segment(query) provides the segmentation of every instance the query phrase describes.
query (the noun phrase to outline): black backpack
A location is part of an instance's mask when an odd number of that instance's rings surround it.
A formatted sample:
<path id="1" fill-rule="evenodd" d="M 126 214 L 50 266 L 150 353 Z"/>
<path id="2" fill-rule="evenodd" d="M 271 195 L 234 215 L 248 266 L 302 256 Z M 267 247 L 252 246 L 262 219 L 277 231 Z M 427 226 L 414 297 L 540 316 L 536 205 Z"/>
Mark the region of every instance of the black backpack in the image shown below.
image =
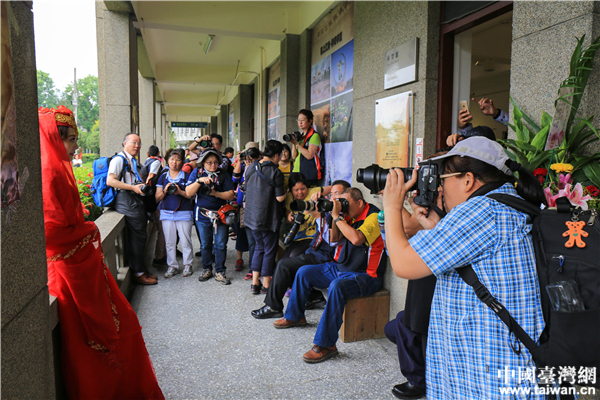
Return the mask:
<path id="1" fill-rule="evenodd" d="M 532 234 L 543 314 L 546 325 L 540 337 L 539 346 L 527 334 L 504 307 L 494 298 L 480 281 L 470 265 L 456 270 L 463 280 L 473 288 L 478 298 L 488 306 L 507 326 L 510 332 L 529 350 L 538 369 L 548 370 L 554 367 L 553 373 L 556 378 L 561 368 L 575 367 L 579 377 L 588 370 L 600 371 L 600 219 L 596 210 L 583 211 L 579 208 L 572 209 L 569 201 L 565 197 L 557 199 L 557 209 L 547 209 L 541 210 L 525 200 L 509 195 L 496 193 L 487 196 L 517 210 L 528 214 L 533 219 Z M 584 311 L 560 312 L 554 310 L 546 286 L 569 280 L 576 282 L 584 307 Z M 586 222 L 583 228 L 584 234 L 580 231 L 569 233 L 571 222 Z M 584 386 L 600 386 L 593 373 L 593 378 L 584 383 L 575 379 L 574 383 Z M 575 241 L 576 237 L 582 238 L 586 246 L 581 248 L 576 245 L 566 248 L 567 241 Z M 520 350 L 520 344 L 511 345 L 513 351 L 518 354 Z"/>

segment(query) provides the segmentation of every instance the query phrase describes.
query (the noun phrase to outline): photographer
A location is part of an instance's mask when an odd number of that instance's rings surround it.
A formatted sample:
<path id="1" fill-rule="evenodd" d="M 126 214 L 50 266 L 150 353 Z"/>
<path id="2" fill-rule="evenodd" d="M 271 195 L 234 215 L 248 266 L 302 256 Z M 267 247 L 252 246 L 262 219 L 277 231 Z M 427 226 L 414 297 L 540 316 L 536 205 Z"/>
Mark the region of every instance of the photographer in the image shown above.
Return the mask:
<path id="1" fill-rule="evenodd" d="M 219 166 L 220 169 L 229 173 L 231 166 L 231 161 L 221 153 L 223 139 L 221 135 L 214 133 L 213 134 L 204 136 L 196 139 L 192 142 L 188 148 L 189 151 L 195 153 L 199 155 L 206 150 L 210 148 L 214 149 L 221 157 L 221 163 Z M 209 144 L 205 147 L 199 145 L 204 141 Z"/>
<path id="2" fill-rule="evenodd" d="M 123 151 L 117 156 L 113 157 L 109 165 L 107 180 L 107 185 L 118 189 L 115 205 L 115 210 L 119 213 L 124 215 L 127 229 L 127 241 L 128 261 L 133 273 L 133 280 L 139 284 L 150 285 L 158 284 L 157 276 L 148 273 L 144 261 L 147 236 L 147 218 L 143 196 L 142 188 L 144 184 L 138 172 L 136 156 L 138 155 L 142 145 L 140 137 L 134 133 L 127 133 L 123 141 Z"/>
<path id="3" fill-rule="evenodd" d="M 213 242 L 214 242 L 215 268 L 215 280 L 224 285 L 229 285 L 230 281 L 226 276 L 226 250 L 229 227 L 219 221 L 218 210 L 235 197 L 234 190 L 234 184 L 230 175 L 218 167 L 222 162 L 221 155 L 213 149 L 209 148 L 200 155 L 197 168 L 191 174 L 187 182 L 186 193 L 189 198 L 196 194 L 195 222 L 201 237 L 201 247 L 203 271 L 199 277 L 199 281 L 204 282 L 212 277 Z"/>
<path id="4" fill-rule="evenodd" d="M 340 245 L 336 246 L 333 261 L 322 264 L 304 266 L 297 272 L 284 318 L 274 322 L 275 328 L 282 329 L 308 324 L 304 315 L 306 302 L 313 288 L 329 288 L 327 302 L 315 335 L 313 348 L 304 354 L 303 360 L 308 363 L 316 363 L 324 361 L 337 354 L 336 342 L 339 336 L 339 330 L 343 322 L 343 312 L 348 299 L 371 295 L 381 288 L 383 274 L 387 261 L 377 219 L 379 209 L 365 201 L 360 190 L 356 188 L 345 189 L 342 197 L 348 201 L 348 210 L 341 216 L 342 205 L 339 200 L 334 202 L 332 213 L 334 218 L 329 240 L 336 242 L 341 241 Z"/>
<path id="5" fill-rule="evenodd" d="M 278 164 L 283 147 L 279 141 L 270 140 L 266 143 L 262 160 L 251 163 L 246 173 L 246 181 L 244 223 L 252 232 L 255 242 L 254 256 L 252 262 L 252 277 L 251 292 L 258 295 L 263 284 L 265 289 L 269 287 L 275 264 L 275 259 L 278 247 L 278 231 L 283 215 L 281 203 L 285 200 L 286 194 L 283 184 L 283 175 L 278 168 Z M 262 285 L 259 279 L 260 274 L 263 278 Z"/>
<path id="6" fill-rule="evenodd" d="M 447 215 L 441 220 L 434 215 L 427 222 L 430 229 L 420 231 L 409 240 L 403 232 L 402 204 L 407 191 L 416 181 L 416 174 L 405 184 L 401 170 L 390 170 L 383 196 L 387 247 L 395 274 L 406 279 L 419 279 L 433 274 L 438 278 L 432 304 L 427 346 L 427 396 L 433 398 L 501 398 L 500 384 L 515 388 L 529 383 L 507 373 L 503 382 L 498 381 L 498 370 L 521 371 L 534 364 L 527 349 L 521 345 L 519 354 L 513 353 L 514 339 L 505 325 L 475 294 L 472 288 L 460 278 L 456 269 L 470 264 L 479 279 L 506 309 L 531 338 L 539 338 L 544 327 L 532 239 L 530 234 L 531 224 L 527 215 L 485 196 L 489 193 L 500 193 L 522 197 L 538 208 L 545 200 L 540 184 L 532 174 L 508 158 L 500 145 L 483 137 L 472 137 L 465 140 L 445 155 L 431 160 L 444 163 L 443 174 L 439 176 L 443 190 L 443 204 Z M 417 210 L 417 218 L 425 219 L 426 211 Z M 519 173 L 519 180 L 515 190 L 514 171 Z"/>
<path id="7" fill-rule="evenodd" d="M 294 257 L 282 258 L 277 265 L 272 282 L 264 301 L 265 305 L 261 308 L 251 312 L 252 316 L 257 319 L 274 318 L 279 318 L 283 316 L 283 298 L 287 288 L 291 287 L 298 270 L 306 265 L 320 264 L 331 261 L 331 249 L 336 247 L 336 243 L 330 240 L 330 230 L 333 220 L 330 212 L 319 213 L 318 211 L 311 212 L 316 219 L 317 232 L 305 253 Z M 314 289 L 309 296 L 305 305 L 305 309 L 311 309 L 324 306 L 326 301 L 320 290 Z M 332 183 L 330 200 L 334 201 L 341 197 L 344 190 L 350 187 L 349 183 L 341 179 Z"/>
<path id="8" fill-rule="evenodd" d="M 293 136 L 290 142 L 293 146 L 291 155 L 294 163 L 292 172 L 301 173 L 306 177 L 308 186 L 316 186 L 322 178 L 322 166 L 319 157 L 321 150 L 322 152 L 320 135 L 313 129 L 313 114 L 310 110 L 302 109 L 299 113 L 297 121 L 300 129 L 302 133 L 301 144 L 297 138 Z"/>
<path id="9" fill-rule="evenodd" d="M 236 191 L 238 208 L 239 212 L 239 217 L 234 226 L 234 232 L 237 236 L 236 244 L 237 258 L 235 268 L 236 272 L 243 270 L 243 262 L 242 258 L 243 252 L 249 252 L 249 272 L 244 279 L 248 280 L 253 278 L 251 268 L 254 251 L 255 243 L 250 229 L 245 226 L 244 221 L 244 215 L 245 211 L 244 204 L 244 190 L 245 174 L 247 170 L 247 166 L 260 159 L 261 154 L 255 142 L 247 142 L 244 152 L 239 153 L 235 161 L 235 166 L 233 174 L 233 180 L 237 185 Z"/>
<path id="10" fill-rule="evenodd" d="M 292 203 L 296 200 L 305 201 L 309 200 L 314 193 L 320 193 L 324 190 L 320 187 L 308 188 L 308 184 L 306 179 L 302 173 L 291 173 L 289 181 L 289 189 L 290 191 L 286 197 L 285 203 L 286 222 L 292 224 L 291 228 L 295 224 L 295 220 L 299 213 L 297 212 L 292 212 L 291 207 Z M 292 242 L 288 244 L 281 258 L 294 257 L 303 254 L 309 248 L 310 242 L 316 234 L 317 230 L 315 217 L 308 212 L 304 212 L 304 219 L 294 237 Z M 287 234 L 289 231 L 283 233 Z"/>
<path id="11" fill-rule="evenodd" d="M 193 250 L 191 236 L 193 221 L 193 207 L 185 190 L 185 186 L 190 174 L 183 173 L 182 169 L 184 158 L 184 150 L 176 149 L 167 154 L 168 171 L 163 173 L 158 179 L 155 197 L 157 202 L 161 202 L 158 207 L 165 238 L 168 270 L 163 277 L 170 278 L 179 273 L 179 267 L 176 257 L 177 236 L 179 235 L 182 249 L 184 269 L 182 276 L 186 277 L 192 274 Z"/>

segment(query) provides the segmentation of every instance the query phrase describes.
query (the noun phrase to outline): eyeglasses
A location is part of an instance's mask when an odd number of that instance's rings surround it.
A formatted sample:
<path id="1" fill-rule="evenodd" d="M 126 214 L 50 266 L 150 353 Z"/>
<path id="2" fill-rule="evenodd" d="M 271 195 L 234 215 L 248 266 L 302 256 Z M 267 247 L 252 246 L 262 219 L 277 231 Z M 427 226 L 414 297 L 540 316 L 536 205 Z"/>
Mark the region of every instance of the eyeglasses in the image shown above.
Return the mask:
<path id="1" fill-rule="evenodd" d="M 443 174 L 439 176 L 440 182 L 440 186 L 444 187 L 444 181 L 446 178 L 463 174 L 463 172 L 455 172 L 453 173 Z"/>
<path id="2" fill-rule="evenodd" d="M 217 162 L 206 162 L 203 164 L 210 165 L 219 165 L 219 163 Z"/>
<path id="3" fill-rule="evenodd" d="M 126 143 L 130 143 L 134 145 L 135 146 L 142 146 L 142 142 L 131 141 L 127 141 Z"/>

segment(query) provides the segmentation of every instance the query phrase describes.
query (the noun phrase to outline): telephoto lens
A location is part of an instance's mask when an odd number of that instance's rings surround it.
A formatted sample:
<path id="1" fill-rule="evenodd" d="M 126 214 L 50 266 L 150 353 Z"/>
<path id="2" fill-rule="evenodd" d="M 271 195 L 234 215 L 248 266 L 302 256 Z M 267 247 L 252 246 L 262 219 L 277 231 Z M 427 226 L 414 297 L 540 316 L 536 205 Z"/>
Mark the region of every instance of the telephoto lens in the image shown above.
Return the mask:
<path id="1" fill-rule="evenodd" d="M 331 212 L 333 209 L 334 201 L 329 200 L 321 198 L 317 203 L 317 210 L 320 212 Z M 347 199 L 343 198 L 336 199 L 341 203 L 342 207 L 341 212 L 347 214 L 349 209 L 349 204 Z"/>
<path id="2" fill-rule="evenodd" d="M 175 193 L 177 190 L 177 186 L 176 184 L 172 184 L 166 189 L 166 193 L 171 195 Z"/>
<path id="3" fill-rule="evenodd" d="M 389 169 L 385 169 L 376 164 L 373 164 L 366 168 L 357 169 L 357 181 L 364 184 L 369 189 L 371 194 L 376 194 L 383 190 L 384 190 Z M 412 179 L 413 168 L 397 168 L 403 172 L 405 181 Z M 416 184 L 410 191 L 417 189 Z"/>
<path id="4" fill-rule="evenodd" d="M 290 205 L 290 210 L 294 212 L 311 211 L 315 211 L 317 208 L 317 203 L 313 201 L 294 200 Z"/>
<path id="5" fill-rule="evenodd" d="M 289 142 L 295 139 L 299 141 L 302 137 L 302 133 L 297 131 L 289 134 L 284 134 L 283 136 L 283 140 L 287 142 Z"/>
<path id="6" fill-rule="evenodd" d="M 293 226 L 285 237 L 283 242 L 285 246 L 289 246 L 293 241 L 295 237 L 298 232 L 300 227 L 304 221 L 305 217 L 303 213 L 298 213 L 295 217 Z"/>

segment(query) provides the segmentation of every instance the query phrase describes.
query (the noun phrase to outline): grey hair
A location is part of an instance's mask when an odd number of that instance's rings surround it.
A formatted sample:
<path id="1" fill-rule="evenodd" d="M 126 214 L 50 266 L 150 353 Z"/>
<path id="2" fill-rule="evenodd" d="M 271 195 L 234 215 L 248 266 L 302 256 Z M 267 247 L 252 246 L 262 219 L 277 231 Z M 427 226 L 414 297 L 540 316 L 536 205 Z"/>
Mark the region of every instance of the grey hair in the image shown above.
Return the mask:
<path id="1" fill-rule="evenodd" d="M 139 135 L 138 134 L 133 132 L 129 132 L 124 135 L 123 142 L 122 142 L 124 147 L 124 144 L 127 140 L 128 137 L 132 135 L 135 135 L 139 137 Z"/>

